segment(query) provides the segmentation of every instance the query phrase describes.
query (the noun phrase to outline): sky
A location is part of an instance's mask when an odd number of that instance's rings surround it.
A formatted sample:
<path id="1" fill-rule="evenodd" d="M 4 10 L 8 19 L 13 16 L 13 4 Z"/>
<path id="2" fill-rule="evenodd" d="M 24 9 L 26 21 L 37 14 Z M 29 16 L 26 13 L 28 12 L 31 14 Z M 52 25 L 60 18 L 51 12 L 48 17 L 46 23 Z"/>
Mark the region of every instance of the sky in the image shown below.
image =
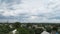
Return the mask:
<path id="1" fill-rule="evenodd" d="M 18 21 L 21 22 L 32 22 L 30 23 L 35 22 L 40 22 L 38 23 L 43 22 L 47 22 L 54 23 L 52 22 L 57 23 L 59 23 L 60 21 L 60 0 L 0 0 L 0 22 L 7 22 L 5 21 L 14 22 Z"/>

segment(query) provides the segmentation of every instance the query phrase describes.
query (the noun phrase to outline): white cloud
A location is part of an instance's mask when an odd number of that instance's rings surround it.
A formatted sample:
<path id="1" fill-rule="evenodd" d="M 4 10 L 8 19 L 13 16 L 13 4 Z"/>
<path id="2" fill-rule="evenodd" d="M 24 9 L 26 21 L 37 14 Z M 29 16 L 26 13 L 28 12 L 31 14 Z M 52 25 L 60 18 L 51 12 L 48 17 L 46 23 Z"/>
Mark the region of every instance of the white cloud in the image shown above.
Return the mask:
<path id="1" fill-rule="evenodd" d="M 16 0 L 14 1 L 15 2 L 10 5 L 4 2 L 0 5 L 0 11 L 1 11 L 0 14 L 4 15 L 4 16 L 15 16 L 15 17 L 18 16 L 18 17 L 22 17 L 22 16 L 20 16 L 21 14 L 27 14 L 25 16 L 29 18 L 24 18 L 24 21 L 27 21 L 27 22 L 54 22 L 54 21 L 59 22 L 60 20 L 51 19 L 51 20 L 49 18 L 56 17 L 57 16 L 59 17 L 59 14 L 60 12 L 59 11 L 60 11 L 59 9 L 60 9 L 60 0 L 22 0 L 20 1 L 20 4 L 16 4 Z M 3 11 L 3 13 L 1 13 Z M 23 18 L 20 18 L 23 19 Z M 35 16 L 34 15 L 35 15 Z M 29 16 L 29 17 L 28 16 Z"/>

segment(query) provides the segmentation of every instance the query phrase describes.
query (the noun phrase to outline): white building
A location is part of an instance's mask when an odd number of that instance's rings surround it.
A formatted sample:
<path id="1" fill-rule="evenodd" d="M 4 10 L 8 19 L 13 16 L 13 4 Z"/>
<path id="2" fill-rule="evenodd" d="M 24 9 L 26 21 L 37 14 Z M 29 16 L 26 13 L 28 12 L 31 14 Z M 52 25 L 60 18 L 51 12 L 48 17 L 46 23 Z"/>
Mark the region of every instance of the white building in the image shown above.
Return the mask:
<path id="1" fill-rule="evenodd" d="M 49 33 L 45 31 L 44 31 L 40 34 L 51 34 Z"/>

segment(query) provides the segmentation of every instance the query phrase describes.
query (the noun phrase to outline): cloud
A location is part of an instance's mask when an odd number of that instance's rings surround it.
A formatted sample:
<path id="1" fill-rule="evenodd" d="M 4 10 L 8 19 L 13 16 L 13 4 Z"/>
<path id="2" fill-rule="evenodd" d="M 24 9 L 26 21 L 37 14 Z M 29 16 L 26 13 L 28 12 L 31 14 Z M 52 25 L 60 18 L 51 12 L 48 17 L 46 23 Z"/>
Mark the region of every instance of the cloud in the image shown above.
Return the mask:
<path id="1" fill-rule="evenodd" d="M 15 20 L 13 21 L 17 20 L 15 21 L 26 22 L 60 22 L 60 14 L 59 16 L 60 12 L 60 9 L 59 11 L 60 7 L 60 0 L 0 0 L 0 16 L 1 14 L 0 18 L 6 20 L 4 19 L 10 19 L 10 21 L 11 21 Z M 2 17 L 3 18 L 1 18 L 1 17 Z"/>

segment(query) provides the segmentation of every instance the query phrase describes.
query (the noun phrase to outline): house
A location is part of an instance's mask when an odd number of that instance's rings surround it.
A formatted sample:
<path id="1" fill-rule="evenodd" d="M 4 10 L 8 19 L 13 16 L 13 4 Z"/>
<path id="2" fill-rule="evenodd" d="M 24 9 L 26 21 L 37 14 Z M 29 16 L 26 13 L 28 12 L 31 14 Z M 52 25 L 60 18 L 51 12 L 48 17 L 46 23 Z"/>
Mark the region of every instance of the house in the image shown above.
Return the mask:
<path id="1" fill-rule="evenodd" d="M 45 31 L 44 31 L 40 34 L 51 34 L 49 33 Z"/>

